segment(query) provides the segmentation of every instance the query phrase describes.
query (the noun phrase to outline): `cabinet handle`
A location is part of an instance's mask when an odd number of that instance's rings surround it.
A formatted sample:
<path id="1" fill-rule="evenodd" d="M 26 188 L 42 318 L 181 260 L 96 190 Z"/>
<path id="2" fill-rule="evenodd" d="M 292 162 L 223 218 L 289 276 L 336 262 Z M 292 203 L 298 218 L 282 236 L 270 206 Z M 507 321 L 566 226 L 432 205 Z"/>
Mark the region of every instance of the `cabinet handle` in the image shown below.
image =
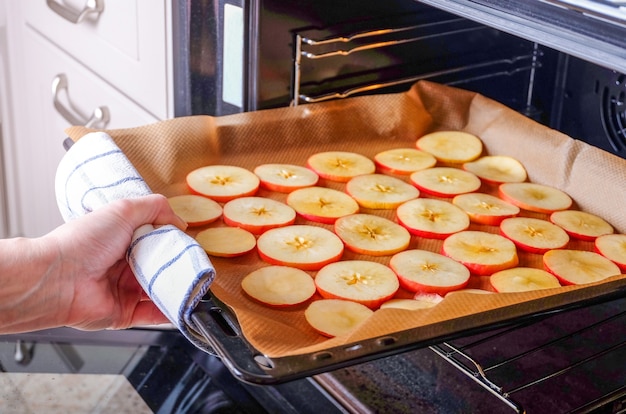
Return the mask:
<path id="1" fill-rule="evenodd" d="M 55 108 L 60 115 L 72 125 L 81 125 L 92 128 L 104 128 L 110 120 L 110 113 L 106 106 L 95 107 L 90 117 L 85 115 L 73 104 L 69 98 L 68 83 L 66 74 L 59 74 L 52 80 L 52 85 L 53 103 Z M 67 96 L 68 106 L 64 106 L 59 97 L 64 90 Z"/>
<path id="2" fill-rule="evenodd" d="M 87 15 L 92 14 L 99 15 L 104 9 L 104 0 L 86 0 L 85 5 L 82 10 L 76 10 L 68 6 L 62 4 L 56 0 L 47 0 L 48 7 L 60 16 L 72 23 L 77 24 L 81 22 Z"/>

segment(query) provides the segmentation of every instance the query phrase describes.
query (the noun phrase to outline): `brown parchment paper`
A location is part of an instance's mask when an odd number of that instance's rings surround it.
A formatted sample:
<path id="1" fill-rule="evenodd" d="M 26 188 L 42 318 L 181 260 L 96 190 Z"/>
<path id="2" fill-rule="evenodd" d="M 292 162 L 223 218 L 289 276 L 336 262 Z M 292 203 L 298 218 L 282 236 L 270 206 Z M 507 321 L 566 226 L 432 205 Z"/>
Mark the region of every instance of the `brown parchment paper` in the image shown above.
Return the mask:
<path id="1" fill-rule="evenodd" d="M 200 116 L 182 117 L 140 127 L 107 131 L 136 167 L 153 191 L 169 196 L 188 193 L 184 178 L 191 170 L 208 164 L 233 164 L 251 169 L 260 164 L 270 162 L 286 162 L 304 165 L 308 156 L 315 152 L 329 150 L 353 151 L 372 157 L 381 150 L 400 147 L 414 147 L 416 139 L 425 133 L 437 130 L 463 130 L 479 136 L 485 145 L 484 155 L 509 155 L 521 160 L 529 174 L 529 181 L 555 186 L 567 192 L 575 202 L 574 208 L 600 215 L 611 223 L 618 232 L 626 232 L 626 216 L 622 213 L 626 202 L 626 161 L 541 125 L 502 105 L 478 94 L 421 80 L 406 93 L 368 96 L 288 108 L 274 109 L 220 117 Z M 279 357 L 303 354 L 391 334 L 403 333 L 416 341 L 547 310 L 624 288 L 626 276 L 617 276 L 592 285 L 572 286 L 534 292 L 482 295 L 461 293 L 447 296 L 445 300 L 433 308 L 416 311 L 387 309 L 379 311 L 347 337 L 325 338 L 314 332 L 303 317 L 306 304 L 288 309 L 273 309 L 251 301 L 241 292 L 240 281 L 246 274 L 266 264 L 253 252 L 242 257 L 231 259 L 211 258 L 218 274 L 210 290 L 236 314 L 245 338 L 258 351 L 270 357 Z M 440 251 L 441 241 L 413 238 L 410 248 Z M 541 267 L 541 255 L 520 252 L 520 266 Z M 343 259 L 366 259 L 388 264 L 389 257 L 376 258 L 359 255 L 346 251 Z M 66 132 L 75 141 L 91 130 L 83 127 L 71 127 Z M 489 288 L 488 278 L 473 276 L 469 287 Z M 592 243 L 572 240 L 569 248 L 592 250 Z M 260 190 L 259 195 L 285 201 L 286 195 Z M 471 229 L 498 232 L 497 227 L 472 224 Z M 320 184 L 341 190 L 344 185 L 321 180 Z M 392 218 L 394 212 L 361 210 Z M 410 297 L 410 293 L 400 290 L 398 297 Z M 484 185 L 481 191 L 492 192 L 496 189 Z M 192 235 L 203 228 L 189 230 Z M 527 212 L 531 216 L 543 216 Z"/>

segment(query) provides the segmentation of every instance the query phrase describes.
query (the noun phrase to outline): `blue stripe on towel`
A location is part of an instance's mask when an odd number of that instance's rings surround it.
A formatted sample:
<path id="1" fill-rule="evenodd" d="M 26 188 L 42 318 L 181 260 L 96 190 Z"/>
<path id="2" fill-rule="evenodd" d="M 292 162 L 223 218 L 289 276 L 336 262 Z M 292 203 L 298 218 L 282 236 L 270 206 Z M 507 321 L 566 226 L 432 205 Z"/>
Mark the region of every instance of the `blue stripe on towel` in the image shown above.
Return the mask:
<path id="1" fill-rule="evenodd" d="M 82 209 L 86 212 L 91 210 L 85 205 L 84 201 L 90 193 L 94 191 L 98 191 L 104 189 L 110 189 L 124 184 L 130 182 L 143 182 L 143 178 L 139 176 L 130 176 L 119 180 L 115 182 L 110 183 L 106 185 L 97 187 L 92 187 L 83 194 L 80 201 Z M 108 199 L 104 201 L 109 201 Z"/>

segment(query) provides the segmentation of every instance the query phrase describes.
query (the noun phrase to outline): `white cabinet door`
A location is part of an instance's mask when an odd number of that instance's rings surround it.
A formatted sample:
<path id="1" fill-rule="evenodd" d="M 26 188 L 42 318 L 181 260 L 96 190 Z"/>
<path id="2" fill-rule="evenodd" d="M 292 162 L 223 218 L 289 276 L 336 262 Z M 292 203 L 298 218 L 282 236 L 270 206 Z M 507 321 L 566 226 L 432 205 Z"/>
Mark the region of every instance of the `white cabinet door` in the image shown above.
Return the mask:
<path id="1" fill-rule="evenodd" d="M 113 88 L 38 33 L 27 28 L 23 31 L 24 71 L 21 75 L 23 87 L 20 91 L 17 135 L 13 138 L 16 170 L 15 175 L 18 189 L 22 231 L 23 235 L 30 237 L 42 235 L 62 223 L 54 193 L 54 178 L 57 166 L 65 152 L 62 145 L 65 138 L 64 129 L 73 124 L 62 116 L 53 103 L 52 83 L 61 74 L 66 80 L 65 88 L 58 89 L 58 105 L 72 113 L 82 113 L 84 118 L 100 107 L 107 107 L 111 120 L 105 125 L 95 126 L 99 128 L 124 128 L 158 122 L 156 118 Z"/>

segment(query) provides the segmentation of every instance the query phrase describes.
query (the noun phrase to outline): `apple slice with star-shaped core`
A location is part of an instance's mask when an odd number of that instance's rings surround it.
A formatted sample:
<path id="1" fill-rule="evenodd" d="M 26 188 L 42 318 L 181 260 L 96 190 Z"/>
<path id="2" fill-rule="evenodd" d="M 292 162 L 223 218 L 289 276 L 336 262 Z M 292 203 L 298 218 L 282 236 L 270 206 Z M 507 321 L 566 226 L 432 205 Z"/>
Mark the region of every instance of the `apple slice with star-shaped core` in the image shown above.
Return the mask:
<path id="1" fill-rule="evenodd" d="M 393 209 L 406 201 L 419 197 L 419 190 L 410 184 L 398 178 L 382 174 L 367 174 L 355 177 L 349 180 L 346 184 L 345 190 L 362 208 L 377 209 Z"/>
<path id="2" fill-rule="evenodd" d="M 331 231 L 321 227 L 309 225 L 292 225 L 268 230 L 257 238 L 257 250 L 261 259 L 271 264 L 290 266 L 305 270 L 317 270 L 330 263 L 340 260 L 344 250 L 344 245 L 340 238 Z"/>
<path id="3" fill-rule="evenodd" d="M 399 288 L 399 281 L 392 269 L 381 263 L 363 260 L 346 260 L 329 264 L 320 269 L 315 276 L 314 280 L 319 294 L 323 297 L 329 299 L 340 299 L 353 301 L 366 306 L 371 309 L 376 309 L 383 303 L 393 297 Z"/>
<path id="4" fill-rule="evenodd" d="M 212 199 L 198 195 L 180 195 L 168 197 L 168 202 L 173 211 L 186 222 L 189 227 L 194 227 L 209 224 L 217 220 L 222 214 L 223 209 L 221 205 Z"/>
<path id="5" fill-rule="evenodd" d="M 461 169 L 449 167 L 436 167 L 414 172 L 409 177 L 411 183 L 424 193 L 439 197 L 453 197 L 459 194 L 470 193 L 476 191 L 480 188 L 482 183 L 478 177 L 472 173 Z"/>
<path id="6" fill-rule="evenodd" d="M 260 185 L 260 180 L 254 173 L 241 167 L 229 165 L 211 165 L 192 170 L 186 177 L 187 184 L 191 191 L 197 194 L 208 197 L 218 202 L 226 202 L 238 197 L 251 196 L 257 192 Z"/>
<path id="7" fill-rule="evenodd" d="M 437 160 L 433 155 L 415 148 L 395 148 L 389 150 L 381 151 L 374 156 L 374 161 L 379 171 L 386 174 L 408 175 L 414 172 L 435 166 Z"/>
<path id="8" fill-rule="evenodd" d="M 569 195 L 562 191 L 554 187 L 535 183 L 524 182 L 522 183 L 503 183 L 498 186 L 499 195 L 502 199 L 523 209 L 530 211 L 549 214 L 557 211 L 569 209 L 573 202 Z"/>
<path id="9" fill-rule="evenodd" d="M 502 235 L 514 242 L 516 246 L 525 251 L 532 253 L 543 254 L 549 250 L 562 248 L 566 247 L 570 239 L 567 233 L 560 227 L 546 220 L 527 217 L 515 217 L 503 220 L 500 224 L 500 231 Z"/>
<path id="10" fill-rule="evenodd" d="M 258 269 L 250 273 L 243 278 L 241 284 L 242 289 L 246 294 L 260 303 L 274 307 L 283 307 L 296 305 L 304 302 L 311 298 L 316 292 L 315 284 L 312 277 L 304 271 L 296 268 L 285 266 L 267 266 Z"/>
<path id="11" fill-rule="evenodd" d="M 271 163 L 259 165 L 254 169 L 254 173 L 259 177 L 261 187 L 273 191 L 284 193 L 288 193 L 296 189 L 308 187 L 316 185 L 319 180 L 319 176 L 315 172 L 308 168 L 301 166 L 289 164 L 284 164 Z"/>
<path id="12" fill-rule="evenodd" d="M 391 255 L 406 249 L 409 245 L 411 238 L 409 231 L 402 226 L 390 220 L 383 217 L 370 214 L 361 214 L 347 215 L 336 220 L 334 227 L 334 231 L 341 239 L 349 250 L 357 253 L 375 256 L 380 256 Z"/>
<path id="13" fill-rule="evenodd" d="M 484 156 L 477 159 L 463 164 L 463 169 L 473 173 L 481 179 L 487 182 L 495 184 L 510 182 L 524 182 L 527 178 L 527 174 L 526 170 L 520 161 L 513 157 L 501 155 L 492 155 L 490 156 Z"/>
<path id="14" fill-rule="evenodd" d="M 510 240 L 503 236 L 481 231 L 473 231 L 469 230 L 453 234 L 444 240 L 442 247 L 442 253 L 466 266 L 472 274 L 480 276 L 488 276 L 498 271 L 503 270 L 517 266 L 519 261 L 515 244 Z"/>
<path id="15" fill-rule="evenodd" d="M 309 220 L 321 223 L 330 224 L 334 223 L 337 218 L 359 212 L 360 207 L 356 201 L 345 192 L 325 187 L 314 186 L 295 190 L 287 196 L 286 203 L 296 211 L 302 217 Z"/>
<path id="16" fill-rule="evenodd" d="M 452 203 L 467 213 L 471 221 L 478 224 L 495 225 L 499 225 L 503 219 L 517 216 L 520 212 L 520 208 L 501 199 L 492 195 L 484 193 L 469 193 L 455 196 L 452 200 Z"/>
<path id="17" fill-rule="evenodd" d="M 358 153 L 342 151 L 329 151 L 316 153 L 310 156 L 307 161 L 307 166 L 315 172 L 322 178 L 332 181 L 342 182 L 346 182 L 355 176 L 374 173 L 376 168 L 375 163 L 367 157 Z"/>
<path id="18" fill-rule="evenodd" d="M 315 331 L 326 337 L 332 337 L 345 335 L 349 333 L 368 319 L 375 311 L 361 304 L 352 301 L 336 299 L 322 299 L 311 302 L 304 313 L 305 319 Z"/>
<path id="19" fill-rule="evenodd" d="M 547 251 L 543 256 L 543 263 L 546 270 L 558 278 L 562 285 L 574 285 L 591 283 L 603 280 L 609 277 L 621 274 L 619 267 L 609 259 L 597 253 L 588 251 L 563 249 Z"/>
<path id="20" fill-rule="evenodd" d="M 416 140 L 416 145 L 417 149 L 430 153 L 440 161 L 450 163 L 459 164 L 471 161 L 477 158 L 482 154 L 483 148 L 483 142 L 476 136 L 467 132 L 457 131 L 438 131 L 423 136 Z"/>
<path id="21" fill-rule="evenodd" d="M 295 222 L 296 214 L 295 210 L 291 207 L 279 201 L 263 197 L 254 197 L 241 197 L 227 202 L 223 207 L 223 217 L 224 223 L 230 226 L 243 228 L 256 235 L 260 234 L 272 228 L 287 226 Z"/>
<path id="22" fill-rule="evenodd" d="M 430 238 L 442 239 L 454 233 L 465 230 L 469 227 L 470 223 L 469 216 L 458 207 L 449 202 L 442 200 L 423 198 L 418 198 L 404 203 L 396 209 L 396 216 L 398 223 L 407 228 L 410 233 L 421 237 Z"/>
<path id="23" fill-rule="evenodd" d="M 550 215 L 550 221 L 562 228 L 572 237 L 582 240 L 592 241 L 600 236 L 614 233 L 612 225 L 602 218 L 596 215 L 582 211 L 576 210 L 564 210 L 555 212 Z"/>
<path id="24" fill-rule="evenodd" d="M 521 292 L 545 289 L 556 288 L 561 286 L 557 278 L 545 270 L 531 267 L 515 267 L 515 268 L 503 270 L 492 274 L 489 279 L 491 285 L 498 293 L 509 292 Z"/>

